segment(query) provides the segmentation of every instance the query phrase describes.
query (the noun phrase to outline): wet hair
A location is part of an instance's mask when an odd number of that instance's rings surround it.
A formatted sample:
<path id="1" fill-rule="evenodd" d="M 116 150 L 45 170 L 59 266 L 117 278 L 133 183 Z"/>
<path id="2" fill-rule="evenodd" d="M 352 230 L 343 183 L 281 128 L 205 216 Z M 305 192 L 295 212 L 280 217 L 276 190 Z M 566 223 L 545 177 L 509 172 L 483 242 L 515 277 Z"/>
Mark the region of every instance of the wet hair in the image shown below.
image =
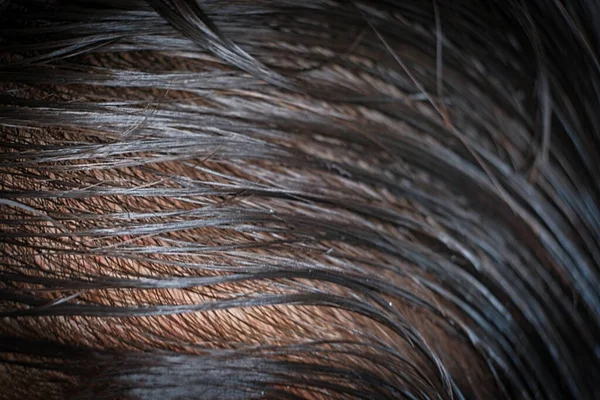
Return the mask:
<path id="1" fill-rule="evenodd" d="M 600 4 L 594 0 L 433 0 L 429 1 L 241 0 L 0 0 L 0 387 L 0 399 L 362 398 L 367 399 L 592 399 L 600 397 L 600 24 Z"/>

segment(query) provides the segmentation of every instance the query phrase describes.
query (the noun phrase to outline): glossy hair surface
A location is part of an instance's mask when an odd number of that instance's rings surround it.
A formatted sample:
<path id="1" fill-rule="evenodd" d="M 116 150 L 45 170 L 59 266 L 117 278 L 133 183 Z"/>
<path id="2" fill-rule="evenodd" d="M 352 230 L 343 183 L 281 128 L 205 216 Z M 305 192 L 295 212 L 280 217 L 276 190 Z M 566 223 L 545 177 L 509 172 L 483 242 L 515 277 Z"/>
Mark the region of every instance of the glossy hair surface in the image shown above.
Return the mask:
<path id="1" fill-rule="evenodd" d="M 150 399 L 231 398 L 344 399 L 594 399 L 600 397 L 600 29 L 600 4 L 591 0 L 418 1 L 82 0 L 0 0 L 0 381 L 0 398 Z"/>

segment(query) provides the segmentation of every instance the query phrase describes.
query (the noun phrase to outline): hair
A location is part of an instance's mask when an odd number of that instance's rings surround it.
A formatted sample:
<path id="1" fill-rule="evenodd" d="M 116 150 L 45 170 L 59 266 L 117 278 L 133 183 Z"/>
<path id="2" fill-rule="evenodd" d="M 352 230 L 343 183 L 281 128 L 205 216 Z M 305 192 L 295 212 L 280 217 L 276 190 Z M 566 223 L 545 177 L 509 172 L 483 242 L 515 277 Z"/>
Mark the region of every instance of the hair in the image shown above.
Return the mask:
<path id="1" fill-rule="evenodd" d="M 367 399 L 594 399 L 600 397 L 600 5 L 596 0 L 435 0 L 427 1 L 245 0 L 0 0 L 0 388 L 0 399 L 362 398 Z"/>

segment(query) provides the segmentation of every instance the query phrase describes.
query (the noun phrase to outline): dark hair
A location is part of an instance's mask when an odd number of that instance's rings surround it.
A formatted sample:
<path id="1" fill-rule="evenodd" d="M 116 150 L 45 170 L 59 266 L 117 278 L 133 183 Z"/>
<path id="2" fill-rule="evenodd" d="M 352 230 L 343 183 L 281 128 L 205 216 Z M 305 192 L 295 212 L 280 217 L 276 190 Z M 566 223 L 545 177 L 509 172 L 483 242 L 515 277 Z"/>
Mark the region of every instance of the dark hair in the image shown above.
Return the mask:
<path id="1" fill-rule="evenodd" d="M 600 149 L 600 4 L 595 0 L 267 1 L 169 0 L 0 0 L 0 211 L 0 374 L 1 398 L 154 399 L 221 398 L 591 399 L 600 397 Z"/>

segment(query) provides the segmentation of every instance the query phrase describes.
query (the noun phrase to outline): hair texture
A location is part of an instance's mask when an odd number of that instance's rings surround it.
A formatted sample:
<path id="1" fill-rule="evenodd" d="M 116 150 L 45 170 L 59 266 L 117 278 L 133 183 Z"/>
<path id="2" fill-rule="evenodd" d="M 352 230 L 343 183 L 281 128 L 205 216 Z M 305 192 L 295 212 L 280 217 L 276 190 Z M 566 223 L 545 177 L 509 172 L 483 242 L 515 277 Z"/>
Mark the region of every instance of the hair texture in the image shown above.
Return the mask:
<path id="1" fill-rule="evenodd" d="M 0 0 L 0 388 L 0 399 L 226 399 L 249 398 L 308 399 L 599 399 L 600 393 L 600 4 L 595 0 L 406 0 L 348 1 L 326 0 Z"/>

